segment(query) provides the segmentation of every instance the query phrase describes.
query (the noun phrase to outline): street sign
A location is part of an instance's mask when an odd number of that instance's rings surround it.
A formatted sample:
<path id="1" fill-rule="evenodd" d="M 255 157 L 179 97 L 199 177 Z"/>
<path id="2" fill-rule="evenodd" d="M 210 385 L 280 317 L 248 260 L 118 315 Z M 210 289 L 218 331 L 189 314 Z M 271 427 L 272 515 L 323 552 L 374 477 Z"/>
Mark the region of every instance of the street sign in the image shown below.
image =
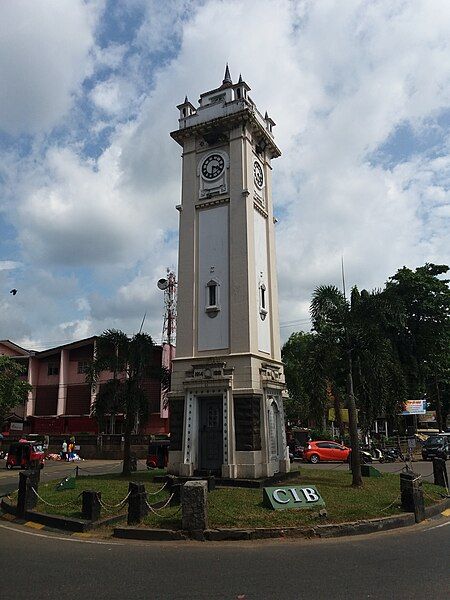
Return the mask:
<path id="1" fill-rule="evenodd" d="M 69 489 L 75 489 L 76 487 L 76 479 L 73 477 L 67 477 L 63 479 L 55 486 L 55 491 L 61 491 Z"/>
<path id="2" fill-rule="evenodd" d="M 318 506 L 325 506 L 325 503 L 320 494 L 315 486 L 285 486 L 281 487 L 269 487 L 263 488 L 263 504 L 266 508 L 270 508 L 275 510 L 296 509 L 309 509 Z"/>
<path id="3" fill-rule="evenodd" d="M 23 431 L 24 426 L 23 422 L 11 422 L 10 425 L 10 431 Z"/>
<path id="4" fill-rule="evenodd" d="M 405 416 L 412 415 L 426 414 L 427 404 L 426 400 L 420 399 L 422 400 L 407 400 L 403 405 L 403 411 L 400 413 Z"/>
<path id="5" fill-rule="evenodd" d="M 408 440 L 408 446 L 409 450 L 414 450 L 414 449 L 416 446 L 416 438 L 414 437 L 409 437 Z"/>

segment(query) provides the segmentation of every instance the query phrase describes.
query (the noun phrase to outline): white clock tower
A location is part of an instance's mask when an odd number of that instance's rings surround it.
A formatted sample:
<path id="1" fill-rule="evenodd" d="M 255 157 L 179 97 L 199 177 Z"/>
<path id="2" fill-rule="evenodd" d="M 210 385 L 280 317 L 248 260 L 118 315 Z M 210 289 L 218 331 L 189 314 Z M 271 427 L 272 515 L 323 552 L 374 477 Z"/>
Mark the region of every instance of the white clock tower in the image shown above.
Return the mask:
<path id="1" fill-rule="evenodd" d="M 178 287 L 177 357 L 174 362 L 170 395 L 171 437 L 169 472 L 185 476 L 214 472 L 223 478 L 259 478 L 290 470 L 286 444 L 282 395 L 285 386 L 280 351 L 273 212 L 271 190 L 272 159 L 281 156 L 272 133 L 274 123 L 267 114 L 263 117 L 248 94 L 250 87 L 241 79 L 233 85 L 227 65 L 222 86 L 200 95 L 199 105 L 196 109 L 187 99 L 177 107 L 180 111 L 179 126 L 171 135 L 182 147 L 182 197 L 180 205 Z"/>

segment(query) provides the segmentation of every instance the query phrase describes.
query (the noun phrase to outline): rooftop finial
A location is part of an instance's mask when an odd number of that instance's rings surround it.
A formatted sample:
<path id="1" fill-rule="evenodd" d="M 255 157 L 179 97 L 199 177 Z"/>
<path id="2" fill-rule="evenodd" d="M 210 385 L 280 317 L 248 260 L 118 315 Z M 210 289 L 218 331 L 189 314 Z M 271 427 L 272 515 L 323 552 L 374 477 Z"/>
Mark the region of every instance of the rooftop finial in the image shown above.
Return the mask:
<path id="1" fill-rule="evenodd" d="M 266 120 L 269 118 L 268 113 L 266 110 L 264 118 Z"/>
<path id="2" fill-rule="evenodd" d="M 186 94 L 184 102 L 186 105 L 189 101 L 187 95 Z"/>
<path id="3" fill-rule="evenodd" d="M 222 84 L 232 84 L 232 81 L 228 65 L 228 63 L 227 62 L 226 66 L 224 78 Z"/>
<path id="4" fill-rule="evenodd" d="M 240 73 L 238 83 L 241 84 L 239 83 L 243 83 L 242 76 Z"/>

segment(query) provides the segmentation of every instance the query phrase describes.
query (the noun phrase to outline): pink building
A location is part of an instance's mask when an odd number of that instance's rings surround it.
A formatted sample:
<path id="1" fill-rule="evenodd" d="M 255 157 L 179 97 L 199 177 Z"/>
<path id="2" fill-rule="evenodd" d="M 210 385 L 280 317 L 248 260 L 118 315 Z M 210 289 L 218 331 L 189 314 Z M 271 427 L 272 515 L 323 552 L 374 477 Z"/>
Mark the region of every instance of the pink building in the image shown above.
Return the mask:
<path id="1" fill-rule="evenodd" d="M 111 378 L 112 374 L 108 372 L 102 372 L 97 385 L 91 387 L 86 381 L 86 369 L 93 359 L 97 337 L 93 336 L 85 339 L 39 352 L 29 351 L 8 340 L 0 341 L 0 355 L 10 356 L 24 365 L 26 378 L 33 388 L 25 405 L 14 409 L 14 420 L 24 419 L 25 432 L 46 434 L 99 433 L 97 421 L 91 417 L 92 405 L 103 384 Z M 168 433 L 168 413 L 159 380 L 149 379 L 143 384 L 148 398 L 148 419 L 138 433 L 149 434 Z M 162 364 L 170 368 L 175 348 L 155 346 L 154 353 L 154 366 Z M 121 433 L 123 418 L 119 415 L 116 420 L 115 431 L 105 431 L 100 433 Z"/>

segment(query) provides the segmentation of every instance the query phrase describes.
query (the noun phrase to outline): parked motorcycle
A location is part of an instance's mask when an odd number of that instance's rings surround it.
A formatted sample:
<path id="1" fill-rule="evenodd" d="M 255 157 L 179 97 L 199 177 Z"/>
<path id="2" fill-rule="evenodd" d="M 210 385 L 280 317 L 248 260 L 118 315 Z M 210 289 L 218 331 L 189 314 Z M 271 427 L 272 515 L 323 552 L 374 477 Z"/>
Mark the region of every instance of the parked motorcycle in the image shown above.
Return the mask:
<path id="1" fill-rule="evenodd" d="M 385 449 L 382 453 L 382 455 L 379 460 L 381 463 L 384 462 L 395 462 L 400 459 L 401 459 L 401 454 L 399 450 L 395 448 L 390 448 L 392 449 Z"/>
<path id="2" fill-rule="evenodd" d="M 291 461 L 296 460 L 302 460 L 303 458 L 303 446 L 295 445 L 295 447 L 290 447 L 289 452 L 289 457 Z"/>
<path id="3" fill-rule="evenodd" d="M 373 458 L 371 453 L 370 451 L 361 449 L 360 452 L 361 459 L 364 465 L 365 464 L 369 464 L 373 462 Z"/>

